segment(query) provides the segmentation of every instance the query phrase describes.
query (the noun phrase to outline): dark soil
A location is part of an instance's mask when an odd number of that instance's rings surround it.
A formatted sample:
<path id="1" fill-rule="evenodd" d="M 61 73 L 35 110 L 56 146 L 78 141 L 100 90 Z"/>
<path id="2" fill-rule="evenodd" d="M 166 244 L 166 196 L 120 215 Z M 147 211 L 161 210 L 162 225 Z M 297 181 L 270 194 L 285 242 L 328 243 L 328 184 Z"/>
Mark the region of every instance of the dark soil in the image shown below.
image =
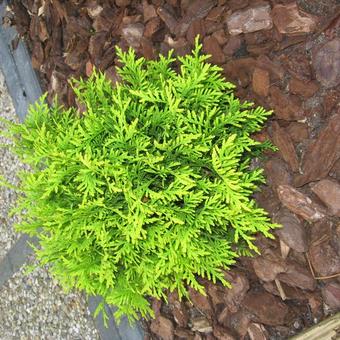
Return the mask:
<path id="1" fill-rule="evenodd" d="M 173 48 L 179 56 L 191 51 L 195 35 L 201 34 L 205 52 L 212 55 L 211 61 L 222 66 L 226 78 L 238 85 L 237 96 L 274 110 L 274 115 L 263 131 L 253 137 L 262 140 L 269 138 L 281 150 L 275 153 L 268 153 L 266 159 L 261 161 L 267 177 L 267 184 L 256 195 L 257 200 L 283 228 L 276 232 L 276 240 L 257 239 L 262 255 L 255 258 L 242 258 L 226 277 L 234 286 L 230 289 L 202 280 L 207 292 L 206 298 L 190 290 L 191 302 L 178 300 L 175 294 L 170 294 L 168 304 L 152 301 L 157 319 L 145 323 L 149 339 L 286 339 L 321 320 L 340 309 L 340 87 L 340 5 L 338 0 L 315 0 L 291 2 L 276 0 L 97 0 L 14 0 L 5 21 L 6 25 L 15 24 L 32 52 L 32 62 L 50 99 L 57 94 L 60 101 L 67 106 L 76 104 L 68 82 L 71 77 L 90 76 L 94 66 L 104 71 L 109 79 L 115 80 L 115 44 L 125 48 L 132 46 L 145 58 L 152 58 Z"/>

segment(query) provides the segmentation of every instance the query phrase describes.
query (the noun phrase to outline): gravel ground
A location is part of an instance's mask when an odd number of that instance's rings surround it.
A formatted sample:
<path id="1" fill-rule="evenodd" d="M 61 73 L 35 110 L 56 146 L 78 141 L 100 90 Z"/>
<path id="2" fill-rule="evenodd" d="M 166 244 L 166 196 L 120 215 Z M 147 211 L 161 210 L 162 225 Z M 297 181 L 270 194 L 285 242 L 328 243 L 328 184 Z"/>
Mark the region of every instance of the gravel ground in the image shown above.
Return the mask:
<path id="1" fill-rule="evenodd" d="M 65 294 L 55 280 L 51 278 L 46 267 L 41 269 L 36 269 L 30 274 L 25 274 L 25 268 L 23 268 L 13 276 L 11 280 L 4 285 L 0 290 L 0 340 L 16 340 L 65 339 L 94 340 L 100 338 L 94 326 L 92 318 L 88 310 L 85 298 L 78 293 L 71 293 Z M 29 263 L 35 263 L 34 259 L 30 258 Z"/>
<path id="2" fill-rule="evenodd" d="M 14 191 L 6 188 L 0 187 L 0 260 L 4 257 L 7 252 L 19 237 L 20 235 L 13 230 L 13 224 L 18 222 L 17 216 L 9 217 L 9 211 L 13 205 L 16 199 L 16 195 Z M 15 175 L 17 170 L 24 167 L 15 156 L 8 149 L 0 147 L 0 175 L 7 179 L 11 184 L 17 184 L 17 179 Z M 14 108 L 10 97 L 8 94 L 3 75 L 0 70 L 0 117 L 8 119 L 12 121 L 17 121 Z M 9 144 L 9 141 L 0 135 L 0 144 Z M 4 128 L 3 124 L 0 121 L 0 130 Z"/>
<path id="3" fill-rule="evenodd" d="M 97 340 L 99 336 L 87 307 L 85 296 L 78 293 L 71 293 L 65 294 L 55 280 L 51 278 L 46 267 L 33 270 L 30 274 L 25 274 L 25 267 L 16 273 L 4 286 L 0 287 L 0 340 L 35 340 L 46 339 L 50 340 L 59 339 L 82 339 Z M 13 223 L 17 222 L 16 217 L 10 218 L 8 214 L 16 199 L 15 193 L 11 190 L 0 188 L 0 262 L 20 235 L 15 233 L 13 229 Z M 0 148 L 0 175 L 4 176 L 11 183 L 18 183 L 15 174 L 18 169 L 23 168 L 17 158 L 4 148 Z M 16 120 L 14 109 L 5 85 L 3 76 L 0 71 L 0 116 L 12 120 Z M 34 257 L 28 259 L 28 264 L 36 263 Z M 9 143 L 4 138 L 0 137 L 0 144 Z M 0 124 L 0 129 L 4 128 Z"/>

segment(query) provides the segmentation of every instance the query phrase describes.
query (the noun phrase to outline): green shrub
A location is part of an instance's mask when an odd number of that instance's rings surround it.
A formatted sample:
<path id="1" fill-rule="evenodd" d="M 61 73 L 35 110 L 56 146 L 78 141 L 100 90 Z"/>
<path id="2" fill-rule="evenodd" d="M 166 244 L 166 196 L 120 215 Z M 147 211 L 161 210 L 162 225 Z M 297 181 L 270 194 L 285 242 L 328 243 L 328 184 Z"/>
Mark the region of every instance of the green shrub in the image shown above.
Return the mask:
<path id="1" fill-rule="evenodd" d="M 41 247 L 35 251 L 42 264 L 50 263 L 53 274 L 66 289 L 75 287 L 88 293 L 102 295 L 103 301 L 118 306 L 117 318 L 125 314 L 132 320 L 152 313 L 147 297 L 165 298 L 166 291 L 178 290 L 180 297 L 187 296 L 186 284 L 205 294 L 197 279 L 201 276 L 227 285 L 221 269 L 227 269 L 239 255 L 257 251 L 253 243 L 255 233 L 259 232 L 271 238 L 270 229 L 274 227 L 264 210 L 258 207 L 251 197 L 258 184 L 264 181 L 261 169 L 251 169 L 250 161 L 271 145 L 253 140 L 250 135 L 260 129 L 270 113 L 250 103 L 241 103 L 233 94 L 233 85 L 225 81 L 221 74 L 221 69 L 206 62 L 208 57 L 200 54 L 201 45 L 197 42 L 191 55 L 177 58 L 178 72 L 173 69 L 176 58 L 160 56 L 159 61 L 147 61 L 143 58 L 137 59 L 133 51 L 125 53 L 116 49 L 123 66 L 117 70 L 122 80 L 116 87 L 100 73 L 95 72 L 88 80 L 74 81 L 73 85 L 78 101 L 87 108 L 82 114 L 74 108 L 66 109 L 57 105 L 49 107 L 43 99 L 32 108 L 24 124 L 9 124 L 9 135 L 14 141 L 14 149 L 24 162 L 30 165 L 31 171 L 21 173 L 20 197 L 16 211 L 21 214 L 24 220 L 17 229 L 39 237 Z"/>

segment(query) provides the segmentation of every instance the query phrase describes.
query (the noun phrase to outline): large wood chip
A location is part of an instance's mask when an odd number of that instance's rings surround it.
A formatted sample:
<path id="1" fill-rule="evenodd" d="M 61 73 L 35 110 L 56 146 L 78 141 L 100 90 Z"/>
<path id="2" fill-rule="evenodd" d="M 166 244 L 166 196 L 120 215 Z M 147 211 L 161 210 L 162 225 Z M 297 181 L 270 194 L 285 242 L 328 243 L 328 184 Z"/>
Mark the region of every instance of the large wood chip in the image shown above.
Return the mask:
<path id="1" fill-rule="evenodd" d="M 295 182 L 295 186 L 301 186 L 307 183 L 325 178 L 328 174 L 339 157 L 340 159 L 340 112 L 331 117 L 326 127 L 321 132 L 315 142 L 311 144 L 309 148 L 306 150 L 305 155 L 302 161 L 302 175 L 297 178 Z"/>
<path id="2" fill-rule="evenodd" d="M 300 216 L 304 219 L 310 222 L 314 222 L 319 220 L 325 217 L 325 209 L 320 206 L 316 203 L 312 201 L 309 197 L 297 190 L 291 186 L 287 185 L 280 185 L 277 190 L 278 196 L 282 204 L 286 207 L 291 211 Z"/>
<path id="3" fill-rule="evenodd" d="M 296 152 L 294 146 L 294 145 L 290 136 L 283 128 L 281 128 L 277 122 L 273 122 L 272 127 L 272 134 L 273 142 L 279 149 L 279 151 L 284 160 L 286 161 L 294 172 L 297 172 L 299 168 L 299 164 Z"/>

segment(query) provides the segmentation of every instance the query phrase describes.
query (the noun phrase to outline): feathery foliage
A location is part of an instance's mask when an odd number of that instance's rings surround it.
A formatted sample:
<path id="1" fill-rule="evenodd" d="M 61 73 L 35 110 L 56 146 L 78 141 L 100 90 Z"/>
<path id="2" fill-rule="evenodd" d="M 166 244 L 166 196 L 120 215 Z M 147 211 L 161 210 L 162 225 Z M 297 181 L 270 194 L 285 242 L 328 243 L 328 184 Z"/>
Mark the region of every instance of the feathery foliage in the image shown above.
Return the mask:
<path id="1" fill-rule="evenodd" d="M 117 317 L 127 315 L 130 320 L 153 314 L 146 297 L 166 298 L 165 290 L 178 290 L 180 297 L 187 296 L 186 284 L 204 294 L 204 290 L 196 278 L 203 277 L 226 284 L 222 270 L 232 265 L 240 254 L 249 254 L 257 249 L 253 243 L 255 233 L 259 232 L 270 238 L 273 227 L 265 211 L 257 206 L 251 195 L 260 183 L 264 182 L 261 169 L 251 169 L 250 161 L 270 145 L 253 140 L 249 135 L 260 130 L 270 113 L 250 103 L 241 103 L 233 94 L 234 86 L 222 77 L 220 68 L 206 62 L 207 56 L 200 54 L 201 45 L 197 41 L 192 55 L 177 58 L 180 65 L 177 73 L 172 66 L 175 61 L 171 53 L 154 61 L 137 58 L 131 49 L 126 53 L 116 49 L 123 66 L 117 70 L 122 80 L 116 87 L 100 73 L 94 72 L 88 80 L 74 81 L 74 90 L 78 99 L 87 109 L 81 116 L 75 108 L 66 109 L 57 105 L 49 107 L 43 98 L 34 106 L 23 124 L 8 123 L 8 134 L 14 141 L 14 150 L 32 170 L 20 174 L 21 184 L 18 189 L 22 194 L 15 212 L 22 213 L 23 221 L 16 229 L 39 237 L 41 247 L 35 251 L 42 264 L 49 263 L 53 274 L 65 288 L 77 288 L 91 295 L 102 295 L 103 301 L 118 306 Z"/>

